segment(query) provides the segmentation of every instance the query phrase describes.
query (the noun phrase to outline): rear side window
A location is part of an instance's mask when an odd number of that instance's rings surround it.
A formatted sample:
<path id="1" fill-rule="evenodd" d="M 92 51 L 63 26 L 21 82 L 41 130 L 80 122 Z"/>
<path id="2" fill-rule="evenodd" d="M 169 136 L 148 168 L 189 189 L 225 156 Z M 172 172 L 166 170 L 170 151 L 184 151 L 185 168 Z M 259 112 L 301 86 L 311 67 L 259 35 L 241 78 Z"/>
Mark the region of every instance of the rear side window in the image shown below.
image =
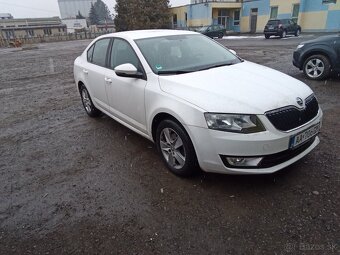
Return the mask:
<path id="1" fill-rule="evenodd" d="M 97 65 L 105 67 L 106 63 L 106 59 L 108 48 L 110 43 L 110 39 L 108 37 L 107 39 L 103 39 L 96 42 L 94 46 L 92 61 L 92 63 Z"/>
<path id="2" fill-rule="evenodd" d="M 93 53 L 94 49 L 94 45 L 93 44 L 89 50 L 88 49 L 87 56 L 87 60 L 88 62 L 92 62 Z"/>
<path id="3" fill-rule="evenodd" d="M 268 25 L 275 25 L 273 26 L 278 25 L 279 21 L 277 20 L 269 20 L 267 24 Z"/>

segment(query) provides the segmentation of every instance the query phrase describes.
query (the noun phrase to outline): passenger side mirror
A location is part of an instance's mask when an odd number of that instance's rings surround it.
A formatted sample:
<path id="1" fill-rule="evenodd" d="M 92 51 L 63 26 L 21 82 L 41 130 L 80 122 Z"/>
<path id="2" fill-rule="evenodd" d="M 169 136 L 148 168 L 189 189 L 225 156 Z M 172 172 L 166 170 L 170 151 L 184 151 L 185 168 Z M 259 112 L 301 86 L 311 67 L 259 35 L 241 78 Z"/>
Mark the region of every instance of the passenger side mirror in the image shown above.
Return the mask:
<path id="1" fill-rule="evenodd" d="M 144 77 L 142 73 L 140 71 L 139 73 L 137 69 L 133 64 L 127 63 L 126 64 L 122 64 L 114 68 L 114 70 L 117 76 L 131 78 L 136 78 L 140 79 Z"/>

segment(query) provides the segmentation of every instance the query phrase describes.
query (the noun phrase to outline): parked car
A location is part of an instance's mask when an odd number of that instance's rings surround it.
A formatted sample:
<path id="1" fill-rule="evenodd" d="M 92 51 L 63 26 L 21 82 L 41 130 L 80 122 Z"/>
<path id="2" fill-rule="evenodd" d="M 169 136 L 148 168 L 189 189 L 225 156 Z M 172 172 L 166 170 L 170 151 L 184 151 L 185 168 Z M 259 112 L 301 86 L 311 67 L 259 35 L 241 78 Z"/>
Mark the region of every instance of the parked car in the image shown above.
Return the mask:
<path id="1" fill-rule="evenodd" d="M 301 32 L 301 27 L 292 20 L 290 19 L 273 19 L 268 21 L 265 27 L 264 32 L 265 38 L 268 39 L 272 36 L 279 36 L 282 38 L 286 37 L 286 35 L 291 34 L 296 35 L 294 36 L 299 36 Z"/>
<path id="2" fill-rule="evenodd" d="M 340 74 L 340 33 L 335 35 L 323 36 L 316 39 L 304 42 L 298 45 L 293 55 L 293 64 L 298 68 L 303 71 L 307 78 L 314 80 L 320 80 L 328 78 L 331 73 L 336 73 Z"/>
<path id="3" fill-rule="evenodd" d="M 217 37 L 220 38 L 224 38 L 222 37 L 226 34 L 226 30 L 224 26 L 220 25 L 212 25 L 210 26 L 205 26 L 197 30 L 199 32 L 211 38 Z"/>
<path id="4" fill-rule="evenodd" d="M 95 39 L 74 62 L 74 78 L 87 114 L 92 117 L 97 117 L 104 113 L 144 137 L 154 142 L 159 153 L 168 168 L 174 173 L 181 176 L 187 176 L 194 173 L 199 167 L 205 171 L 210 172 L 240 174 L 266 174 L 275 172 L 292 164 L 312 151 L 319 143 L 318 133 L 320 129 L 323 115 L 313 91 L 302 82 L 275 70 L 242 59 L 217 42 L 196 32 L 171 30 L 144 30 L 123 32 L 105 35 Z"/>

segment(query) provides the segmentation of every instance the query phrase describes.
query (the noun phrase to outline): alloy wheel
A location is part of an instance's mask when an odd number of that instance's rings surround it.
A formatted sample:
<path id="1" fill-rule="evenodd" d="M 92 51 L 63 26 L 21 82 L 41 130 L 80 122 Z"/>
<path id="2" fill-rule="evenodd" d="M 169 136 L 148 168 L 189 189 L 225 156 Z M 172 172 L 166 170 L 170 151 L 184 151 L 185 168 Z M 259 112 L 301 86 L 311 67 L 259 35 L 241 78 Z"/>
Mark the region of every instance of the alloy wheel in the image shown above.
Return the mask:
<path id="1" fill-rule="evenodd" d="M 165 128 L 161 131 L 160 140 L 160 146 L 163 156 L 167 162 L 170 166 L 176 169 L 180 169 L 185 165 L 186 157 L 185 149 L 181 138 L 173 129 L 169 128 Z"/>
<path id="2" fill-rule="evenodd" d="M 91 113 L 92 109 L 92 104 L 87 90 L 85 89 L 83 89 L 81 93 L 82 100 L 84 104 L 84 106 L 87 112 L 90 113 Z"/>
<path id="3" fill-rule="evenodd" d="M 323 73 L 325 69 L 325 67 L 324 62 L 317 58 L 313 58 L 315 59 L 310 59 L 307 63 L 305 67 L 306 74 L 311 78 L 316 78 L 320 77 Z"/>

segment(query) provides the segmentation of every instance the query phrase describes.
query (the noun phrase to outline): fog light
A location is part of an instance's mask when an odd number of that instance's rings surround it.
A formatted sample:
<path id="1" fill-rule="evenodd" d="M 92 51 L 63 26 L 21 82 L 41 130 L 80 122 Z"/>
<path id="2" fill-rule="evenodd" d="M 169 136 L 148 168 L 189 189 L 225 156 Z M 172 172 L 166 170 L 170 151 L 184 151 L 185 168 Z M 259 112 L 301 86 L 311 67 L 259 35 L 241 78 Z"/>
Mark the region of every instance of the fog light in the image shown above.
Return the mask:
<path id="1" fill-rule="evenodd" d="M 239 167 L 254 167 L 258 166 L 261 161 L 264 158 L 262 157 L 226 157 L 227 161 L 230 164 L 228 165 Z"/>

